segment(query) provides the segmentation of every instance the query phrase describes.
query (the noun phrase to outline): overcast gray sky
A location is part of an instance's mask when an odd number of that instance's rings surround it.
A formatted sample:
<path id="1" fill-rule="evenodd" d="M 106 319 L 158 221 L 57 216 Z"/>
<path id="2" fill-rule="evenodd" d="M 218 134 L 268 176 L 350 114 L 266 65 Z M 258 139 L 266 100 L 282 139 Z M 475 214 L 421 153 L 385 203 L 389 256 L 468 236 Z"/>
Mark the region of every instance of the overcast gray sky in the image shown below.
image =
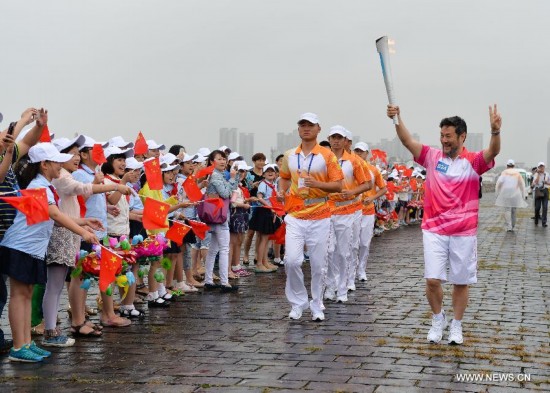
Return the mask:
<path id="1" fill-rule="evenodd" d="M 466 119 L 470 132 L 489 133 L 488 104 L 497 103 L 503 116 L 502 150 L 496 164 L 503 164 L 509 157 L 532 164 L 546 159 L 546 145 L 550 132 L 546 115 L 550 101 L 550 53 L 548 49 L 550 0 L 375 1 L 284 0 L 274 1 L 246 0 L 68 1 L 3 1 L 0 6 L 1 93 L 0 108 L 6 122 L 15 119 L 28 106 L 44 106 L 50 110 L 50 128 L 59 136 L 70 136 L 79 131 L 103 140 L 117 134 L 133 141 L 140 129 L 145 136 L 170 145 L 179 142 L 192 152 L 202 146 L 217 147 L 219 127 L 237 127 L 240 131 L 256 133 L 256 150 L 266 152 L 275 142 L 275 133 L 292 131 L 299 114 L 310 110 L 319 114 L 325 135 L 331 125 L 340 123 L 368 142 L 395 135 L 391 121 L 385 117 L 386 95 L 374 41 L 385 34 L 396 40 L 396 53 L 391 59 L 397 97 L 407 126 L 428 144 L 438 144 L 438 123 L 442 117 L 458 114 Z"/>

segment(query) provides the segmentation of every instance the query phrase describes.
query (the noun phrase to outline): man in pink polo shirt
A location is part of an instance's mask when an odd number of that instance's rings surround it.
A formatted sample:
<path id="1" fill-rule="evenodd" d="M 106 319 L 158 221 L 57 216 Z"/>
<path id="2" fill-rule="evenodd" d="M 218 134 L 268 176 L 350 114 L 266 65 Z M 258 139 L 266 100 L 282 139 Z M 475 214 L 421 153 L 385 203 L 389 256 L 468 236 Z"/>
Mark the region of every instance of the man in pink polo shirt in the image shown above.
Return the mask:
<path id="1" fill-rule="evenodd" d="M 447 325 L 447 318 L 442 308 L 443 298 L 442 282 L 448 282 L 454 285 L 452 299 L 454 318 L 451 324 L 448 340 L 449 344 L 463 344 L 463 339 L 461 322 L 468 302 L 468 286 L 477 282 L 477 235 L 479 201 L 478 197 L 479 185 L 479 177 L 494 166 L 494 159 L 500 151 L 500 139 L 501 117 L 497 110 L 497 106 L 489 107 L 491 137 L 488 149 L 478 152 L 468 152 L 463 145 L 467 135 L 467 127 L 465 121 L 457 116 L 443 119 L 440 123 L 440 134 L 441 150 L 421 144 L 413 138 L 401 119 L 399 107 L 388 105 L 387 114 L 390 118 L 398 115 L 399 123 L 396 127 L 397 134 L 403 144 L 412 154 L 416 162 L 425 167 L 427 172 L 425 181 L 424 214 L 422 223 L 425 267 L 426 295 L 433 313 L 432 326 L 427 336 L 428 342 L 437 343 L 441 341 L 443 332 Z"/>

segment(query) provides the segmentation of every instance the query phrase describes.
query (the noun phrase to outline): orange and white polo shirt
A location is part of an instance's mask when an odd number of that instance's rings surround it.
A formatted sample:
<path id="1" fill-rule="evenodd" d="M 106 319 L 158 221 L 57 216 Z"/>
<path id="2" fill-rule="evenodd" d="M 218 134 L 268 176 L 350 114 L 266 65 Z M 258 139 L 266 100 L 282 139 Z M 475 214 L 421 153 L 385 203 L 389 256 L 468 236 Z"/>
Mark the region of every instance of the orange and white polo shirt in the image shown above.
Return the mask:
<path id="1" fill-rule="evenodd" d="M 366 182 L 371 180 L 370 174 L 364 172 L 358 157 L 351 154 L 344 150 L 342 157 L 338 161 L 344 175 L 343 190 L 351 190 Z M 351 198 L 340 193 L 333 193 L 329 197 L 330 199 L 329 203 L 331 207 L 331 211 L 333 215 L 344 215 L 351 214 L 361 209 L 361 199 L 359 195 Z"/>
<path id="2" fill-rule="evenodd" d="M 362 160 L 365 170 L 370 173 L 374 183 L 371 189 L 362 194 L 362 200 L 373 196 L 377 193 L 379 189 L 386 187 L 386 183 L 377 167 L 366 161 Z M 366 205 L 363 203 L 362 212 L 363 215 L 375 215 L 375 208 L 374 201 Z"/>
<path id="3" fill-rule="evenodd" d="M 304 156 L 301 145 L 295 149 L 291 149 L 285 152 L 282 165 L 280 169 L 280 177 L 291 182 L 288 194 L 285 197 L 285 210 L 292 216 L 299 219 L 316 220 L 330 217 L 331 213 L 329 204 L 327 203 L 328 193 L 317 188 L 301 187 L 302 183 L 300 176 L 310 176 L 318 181 L 325 182 L 332 182 L 342 180 L 344 176 L 335 155 L 329 150 L 317 144 L 307 156 Z"/>

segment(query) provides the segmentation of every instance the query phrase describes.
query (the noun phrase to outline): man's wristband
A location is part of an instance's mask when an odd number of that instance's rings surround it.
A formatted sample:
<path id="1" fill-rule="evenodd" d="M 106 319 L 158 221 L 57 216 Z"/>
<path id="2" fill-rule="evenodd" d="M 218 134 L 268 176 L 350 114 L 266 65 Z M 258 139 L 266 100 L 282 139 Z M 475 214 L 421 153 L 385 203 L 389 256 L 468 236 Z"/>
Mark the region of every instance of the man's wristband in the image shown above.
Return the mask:
<path id="1" fill-rule="evenodd" d="M 500 135 L 500 130 L 495 130 L 497 131 L 491 131 L 491 135 L 496 136 Z"/>

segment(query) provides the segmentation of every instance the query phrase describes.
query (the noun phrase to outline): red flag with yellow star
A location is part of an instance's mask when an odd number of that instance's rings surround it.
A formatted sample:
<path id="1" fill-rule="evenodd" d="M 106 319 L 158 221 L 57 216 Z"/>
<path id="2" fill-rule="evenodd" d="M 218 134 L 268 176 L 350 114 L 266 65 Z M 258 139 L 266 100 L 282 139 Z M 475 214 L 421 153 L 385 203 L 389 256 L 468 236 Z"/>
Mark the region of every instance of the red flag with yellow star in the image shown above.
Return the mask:
<path id="1" fill-rule="evenodd" d="M 201 200 L 203 196 L 203 195 L 196 182 L 190 175 L 183 183 L 183 187 L 187 196 L 188 199 L 192 202 L 196 202 Z"/>
<path id="2" fill-rule="evenodd" d="M 166 221 L 170 206 L 169 204 L 148 197 L 145 199 L 142 219 L 142 223 L 145 229 L 149 230 L 158 229 L 163 229 L 168 227 L 167 223 Z"/>
<path id="3" fill-rule="evenodd" d="M 180 247 L 183 243 L 183 239 L 187 233 L 192 229 L 188 226 L 181 223 L 177 222 L 174 221 L 172 226 L 170 228 L 166 233 L 165 237 L 170 240 L 175 242 Z"/>
<path id="4" fill-rule="evenodd" d="M 188 220 L 188 222 L 196 236 L 200 238 L 203 241 L 210 227 L 204 223 L 197 221 L 192 220 Z"/>
<path id="5" fill-rule="evenodd" d="M 101 251 L 101 257 L 99 279 L 99 287 L 101 292 L 105 292 L 110 285 L 110 284 L 114 282 L 116 278 L 116 273 L 120 268 L 122 264 L 122 257 L 114 253 L 108 249 L 102 246 Z"/>
<path id="6" fill-rule="evenodd" d="M 134 151 L 135 155 L 143 155 L 147 153 L 148 151 L 148 146 L 146 141 L 141 131 L 140 131 L 135 142 L 134 147 Z"/>
<path id="7" fill-rule="evenodd" d="M 27 225 L 32 225 L 49 220 L 49 211 L 47 197 L 45 188 L 39 188 L 37 189 L 31 189 L 21 190 L 23 196 L 5 197 L 0 197 L 3 200 L 18 210 L 26 216 Z"/>
<path id="8" fill-rule="evenodd" d="M 215 168 L 215 165 L 213 164 L 209 166 L 198 171 L 195 175 L 196 178 L 199 179 L 207 176 L 212 174 Z"/>
<path id="9" fill-rule="evenodd" d="M 149 186 L 150 190 L 162 190 L 163 186 L 163 181 L 159 158 L 157 156 L 155 159 L 149 160 L 144 161 L 144 166 L 146 178 Z"/>

